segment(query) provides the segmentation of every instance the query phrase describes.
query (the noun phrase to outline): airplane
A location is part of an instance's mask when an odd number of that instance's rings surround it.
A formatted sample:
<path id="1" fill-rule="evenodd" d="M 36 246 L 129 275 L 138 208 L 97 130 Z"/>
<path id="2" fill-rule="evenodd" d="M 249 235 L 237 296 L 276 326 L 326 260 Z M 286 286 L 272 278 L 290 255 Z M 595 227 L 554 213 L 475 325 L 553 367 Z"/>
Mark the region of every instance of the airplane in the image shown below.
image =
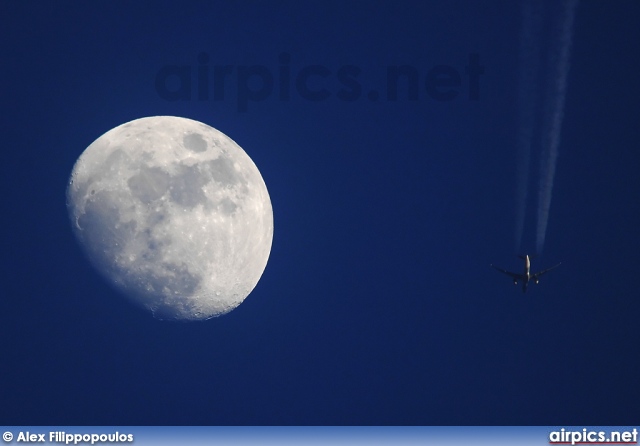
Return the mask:
<path id="1" fill-rule="evenodd" d="M 518 281 L 522 281 L 522 289 L 523 293 L 526 293 L 529 282 L 534 281 L 537 285 L 539 282 L 539 277 L 557 267 L 562 263 L 558 263 L 557 265 L 534 274 L 530 274 L 530 259 L 528 255 L 518 256 L 518 257 L 524 260 L 524 270 L 522 274 L 513 273 L 499 268 L 492 264 L 490 266 L 494 268 L 503 273 L 512 277 L 514 285 L 518 285 Z"/>

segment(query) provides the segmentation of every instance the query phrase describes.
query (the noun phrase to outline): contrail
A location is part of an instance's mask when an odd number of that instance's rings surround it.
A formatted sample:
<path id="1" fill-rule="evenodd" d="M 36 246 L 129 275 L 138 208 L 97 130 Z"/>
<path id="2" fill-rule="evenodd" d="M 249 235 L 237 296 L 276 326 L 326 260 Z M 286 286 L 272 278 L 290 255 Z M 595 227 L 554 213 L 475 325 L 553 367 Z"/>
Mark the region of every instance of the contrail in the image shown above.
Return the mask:
<path id="1" fill-rule="evenodd" d="M 539 4 L 531 1 L 524 1 L 522 12 L 522 28 L 520 36 L 519 82 L 518 89 L 518 123 L 519 131 L 517 137 L 517 148 L 518 152 L 516 173 L 517 177 L 516 200 L 516 220 L 515 237 L 516 251 L 519 252 L 521 247 L 524 228 L 529 182 L 530 159 L 534 132 L 536 101 L 536 92 L 538 84 L 540 57 L 541 13 L 539 9 Z"/>
<path id="2" fill-rule="evenodd" d="M 573 21 L 578 0 L 569 0 L 546 2 L 535 0 L 524 0 L 522 6 L 522 27 L 520 37 L 518 100 L 517 169 L 515 243 L 517 252 L 520 251 L 525 226 L 532 152 L 538 156 L 539 166 L 538 200 L 536 238 L 537 253 L 542 253 L 548 222 L 563 116 L 570 56 Z"/>
<path id="3" fill-rule="evenodd" d="M 545 114 L 541 140 L 542 148 L 540 163 L 536 246 L 538 254 L 542 252 L 544 245 L 552 195 L 553 184 L 556 167 L 564 109 L 567 78 L 569 66 L 573 21 L 578 0 L 566 0 L 562 5 L 563 10 L 559 27 L 552 32 L 557 33 L 557 39 L 552 37 L 549 64 L 550 77 L 547 83 L 547 92 L 545 100 Z"/>

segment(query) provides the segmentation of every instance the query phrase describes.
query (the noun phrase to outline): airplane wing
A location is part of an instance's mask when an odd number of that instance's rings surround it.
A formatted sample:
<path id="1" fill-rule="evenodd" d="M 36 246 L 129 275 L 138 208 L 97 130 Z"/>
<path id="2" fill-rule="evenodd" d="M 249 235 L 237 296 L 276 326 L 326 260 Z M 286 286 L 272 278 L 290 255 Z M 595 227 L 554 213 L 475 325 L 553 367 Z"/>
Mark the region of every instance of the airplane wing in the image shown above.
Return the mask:
<path id="1" fill-rule="evenodd" d="M 558 264 L 552 267 L 539 272 L 532 275 L 532 278 L 537 279 L 542 275 L 556 268 L 556 267 L 560 266 L 561 263 L 558 263 Z"/>
<path id="2" fill-rule="evenodd" d="M 523 280 L 524 278 L 525 277 L 521 274 L 513 273 L 497 267 L 495 265 L 491 264 L 490 266 L 503 273 L 512 277 L 513 279 L 518 280 Z"/>

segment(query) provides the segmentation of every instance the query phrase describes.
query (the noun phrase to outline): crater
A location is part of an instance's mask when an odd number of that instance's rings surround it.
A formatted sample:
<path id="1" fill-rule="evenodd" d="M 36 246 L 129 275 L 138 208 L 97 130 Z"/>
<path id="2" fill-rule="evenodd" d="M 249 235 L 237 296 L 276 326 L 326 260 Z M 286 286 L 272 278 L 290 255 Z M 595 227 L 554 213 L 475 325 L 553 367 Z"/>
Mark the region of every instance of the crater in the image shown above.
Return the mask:
<path id="1" fill-rule="evenodd" d="M 187 133 L 183 138 L 183 144 L 187 149 L 197 153 L 201 153 L 207 151 L 207 142 L 203 138 L 201 134 L 197 133 Z"/>

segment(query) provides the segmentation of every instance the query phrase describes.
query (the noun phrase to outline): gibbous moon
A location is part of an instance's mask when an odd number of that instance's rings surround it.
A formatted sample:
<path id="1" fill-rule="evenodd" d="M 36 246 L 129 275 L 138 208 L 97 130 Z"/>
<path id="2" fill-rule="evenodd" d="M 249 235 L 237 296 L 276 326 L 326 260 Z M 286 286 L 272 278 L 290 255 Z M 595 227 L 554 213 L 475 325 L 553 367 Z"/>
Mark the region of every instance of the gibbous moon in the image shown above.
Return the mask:
<path id="1" fill-rule="evenodd" d="M 231 139 L 217 130 L 200 122 L 180 117 L 158 116 L 134 120 L 110 130 L 91 144 L 75 163 L 67 190 L 67 204 L 74 233 L 91 262 L 104 277 L 127 296 L 152 312 L 156 318 L 174 320 L 204 320 L 227 313 L 239 305 L 255 287 L 267 264 L 273 238 L 273 213 L 268 191 L 259 171 L 248 155 Z"/>

